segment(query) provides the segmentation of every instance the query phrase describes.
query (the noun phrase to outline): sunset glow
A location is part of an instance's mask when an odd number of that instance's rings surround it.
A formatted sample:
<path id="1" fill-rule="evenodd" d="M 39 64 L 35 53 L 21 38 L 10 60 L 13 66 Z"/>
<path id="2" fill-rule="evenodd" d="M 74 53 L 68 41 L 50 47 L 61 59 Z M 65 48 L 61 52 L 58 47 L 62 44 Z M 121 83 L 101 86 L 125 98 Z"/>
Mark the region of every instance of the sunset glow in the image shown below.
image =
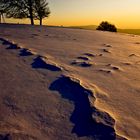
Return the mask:
<path id="1" fill-rule="evenodd" d="M 48 0 L 50 9 L 51 9 L 51 14 L 49 18 L 45 20 L 44 19 L 44 24 L 55 25 L 71 26 L 76 25 L 98 25 L 101 21 L 106 20 L 116 25 L 117 27 L 122 28 L 140 28 L 140 1 L 138 0 L 116 0 L 89 0 L 69 0 L 71 1 L 65 0 Z M 7 21 L 13 22 L 28 23 L 28 20 L 21 21 L 19 20 L 8 19 Z"/>

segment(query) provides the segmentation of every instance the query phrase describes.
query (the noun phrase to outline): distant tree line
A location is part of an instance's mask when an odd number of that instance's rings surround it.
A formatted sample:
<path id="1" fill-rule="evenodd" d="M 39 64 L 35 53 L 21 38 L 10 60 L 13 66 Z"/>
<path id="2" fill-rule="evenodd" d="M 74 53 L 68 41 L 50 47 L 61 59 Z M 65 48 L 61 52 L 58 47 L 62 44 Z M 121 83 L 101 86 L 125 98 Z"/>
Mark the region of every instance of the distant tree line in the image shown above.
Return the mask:
<path id="1" fill-rule="evenodd" d="M 100 24 L 96 29 L 96 30 L 107 31 L 113 32 L 117 32 L 117 29 L 115 25 L 108 23 L 110 22 L 104 21 L 100 23 Z"/>
<path id="2" fill-rule="evenodd" d="M 45 0 L 0 0 L 0 12 L 1 14 L 5 14 L 7 18 L 17 18 L 21 19 L 25 18 L 29 18 L 31 22 L 31 25 L 34 25 L 34 20 L 38 20 L 40 21 L 40 25 L 42 25 L 42 21 L 44 18 L 49 16 L 50 14 L 50 10 L 48 6 L 48 2 Z"/>

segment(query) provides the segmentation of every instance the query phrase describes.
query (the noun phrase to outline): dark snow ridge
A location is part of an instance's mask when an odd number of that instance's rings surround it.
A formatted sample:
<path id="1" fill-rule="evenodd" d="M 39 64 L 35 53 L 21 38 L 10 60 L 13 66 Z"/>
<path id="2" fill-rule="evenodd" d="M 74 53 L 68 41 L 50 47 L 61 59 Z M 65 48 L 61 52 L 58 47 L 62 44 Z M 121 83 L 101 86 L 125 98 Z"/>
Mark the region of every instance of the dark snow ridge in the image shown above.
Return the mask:
<path id="1" fill-rule="evenodd" d="M 1 41 L 3 45 L 7 46 L 6 50 L 7 49 L 20 49 L 20 47 L 18 45 L 11 42 L 2 38 L 0 38 L 0 42 Z"/>
<path id="2" fill-rule="evenodd" d="M 45 59 L 41 56 L 37 56 L 34 60 L 33 64 L 32 62 L 32 67 L 35 68 L 40 68 L 47 69 L 51 71 L 62 71 L 60 70 L 62 69 L 57 66 L 52 64 L 50 64 L 43 60 Z"/>
<path id="3" fill-rule="evenodd" d="M 93 106 L 91 106 L 91 104 L 89 100 L 89 98 L 93 98 L 95 102 L 95 100 L 94 93 L 90 90 L 85 88 L 78 82 L 77 81 L 79 80 L 74 80 L 70 77 L 64 76 L 64 75 L 60 77 L 49 86 L 50 90 L 53 90 L 58 91 L 61 96 L 66 99 L 73 102 L 75 106 L 75 108 L 71 116 L 70 120 L 73 124 L 74 122 L 74 127 L 72 131 L 72 133 L 76 133 L 78 137 L 88 136 L 91 137 L 101 140 L 114 140 L 120 138 L 123 140 L 125 140 L 126 139 L 122 138 L 115 133 L 114 124 L 115 124 L 115 120 L 107 113 L 99 110 Z M 99 117 L 101 121 L 99 122 L 95 119 L 98 119 Z"/>
<path id="4" fill-rule="evenodd" d="M 117 135 L 114 128 L 115 122 L 115 121 L 107 112 L 103 112 L 93 106 L 90 102 L 90 97 L 95 103 L 96 97 L 95 99 L 94 94 L 91 90 L 87 89 L 78 82 L 72 78 L 68 76 L 63 75 L 57 79 L 53 82 L 51 84 L 49 88 L 50 90 L 54 91 L 58 91 L 61 96 L 61 97 L 73 102 L 73 103 L 75 107 L 70 118 L 70 120 L 74 125 L 72 132 L 73 133 L 77 134 L 78 137 L 85 137 L 83 136 L 89 137 L 93 137 L 94 139 L 103 140 L 114 140 L 118 139 L 122 140 L 126 140 L 126 139 Z M 37 68 L 50 70 L 51 71 L 61 71 L 61 68 L 55 65 L 46 62 L 48 61 L 42 56 L 38 55 L 33 61 L 32 66 L 32 68 L 38 69 Z M 22 48 L 22 49 L 18 46 L 4 39 L 0 38 L 1 43 L 9 47 L 6 49 L 21 49 L 20 52 L 20 56 L 24 56 L 33 55 L 28 49 Z M 6 134 L 4 135 L 0 134 L 0 140 L 11 140 L 11 138 L 10 134 Z M 92 64 L 84 62 L 80 63 L 77 63 L 83 67 L 88 67 L 92 65 Z M 79 57 L 79 59 L 84 59 L 84 61 L 86 57 Z M 89 56 L 93 56 L 90 54 L 85 54 Z"/>

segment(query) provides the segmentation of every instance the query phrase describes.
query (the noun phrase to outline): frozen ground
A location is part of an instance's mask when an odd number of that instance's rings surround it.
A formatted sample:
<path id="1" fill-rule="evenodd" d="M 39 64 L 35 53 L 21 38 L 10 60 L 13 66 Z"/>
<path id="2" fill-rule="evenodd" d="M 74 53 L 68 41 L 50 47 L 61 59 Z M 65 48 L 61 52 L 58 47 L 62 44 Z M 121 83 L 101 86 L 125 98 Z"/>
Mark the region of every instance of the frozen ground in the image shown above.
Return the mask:
<path id="1" fill-rule="evenodd" d="M 0 140 L 19 140 L 88 140 L 111 140 L 120 139 L 139 140 L 140 136 L 140 52 L 140 37 L 132 35 L 125 34 L 83 30 L 52 27 L 44 27 L 24 25 L 0 25 L 0 112 Z"/>

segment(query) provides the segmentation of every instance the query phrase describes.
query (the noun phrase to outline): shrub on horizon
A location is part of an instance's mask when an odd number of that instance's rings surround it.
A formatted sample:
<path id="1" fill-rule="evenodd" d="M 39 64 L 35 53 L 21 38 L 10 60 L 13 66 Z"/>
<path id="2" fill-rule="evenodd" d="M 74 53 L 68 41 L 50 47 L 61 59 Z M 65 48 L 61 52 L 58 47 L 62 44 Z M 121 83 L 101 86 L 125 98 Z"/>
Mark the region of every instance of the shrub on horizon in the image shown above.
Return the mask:
<path id="1" fill-rule="evenodd" d="M 96 29 L 96 30 L 107 31 L 113 32 L 117 32 L 117 29 L 115 25 L 108 23 L 110 22 L 104 21 L 100 23 L 100 24 Z"/>

